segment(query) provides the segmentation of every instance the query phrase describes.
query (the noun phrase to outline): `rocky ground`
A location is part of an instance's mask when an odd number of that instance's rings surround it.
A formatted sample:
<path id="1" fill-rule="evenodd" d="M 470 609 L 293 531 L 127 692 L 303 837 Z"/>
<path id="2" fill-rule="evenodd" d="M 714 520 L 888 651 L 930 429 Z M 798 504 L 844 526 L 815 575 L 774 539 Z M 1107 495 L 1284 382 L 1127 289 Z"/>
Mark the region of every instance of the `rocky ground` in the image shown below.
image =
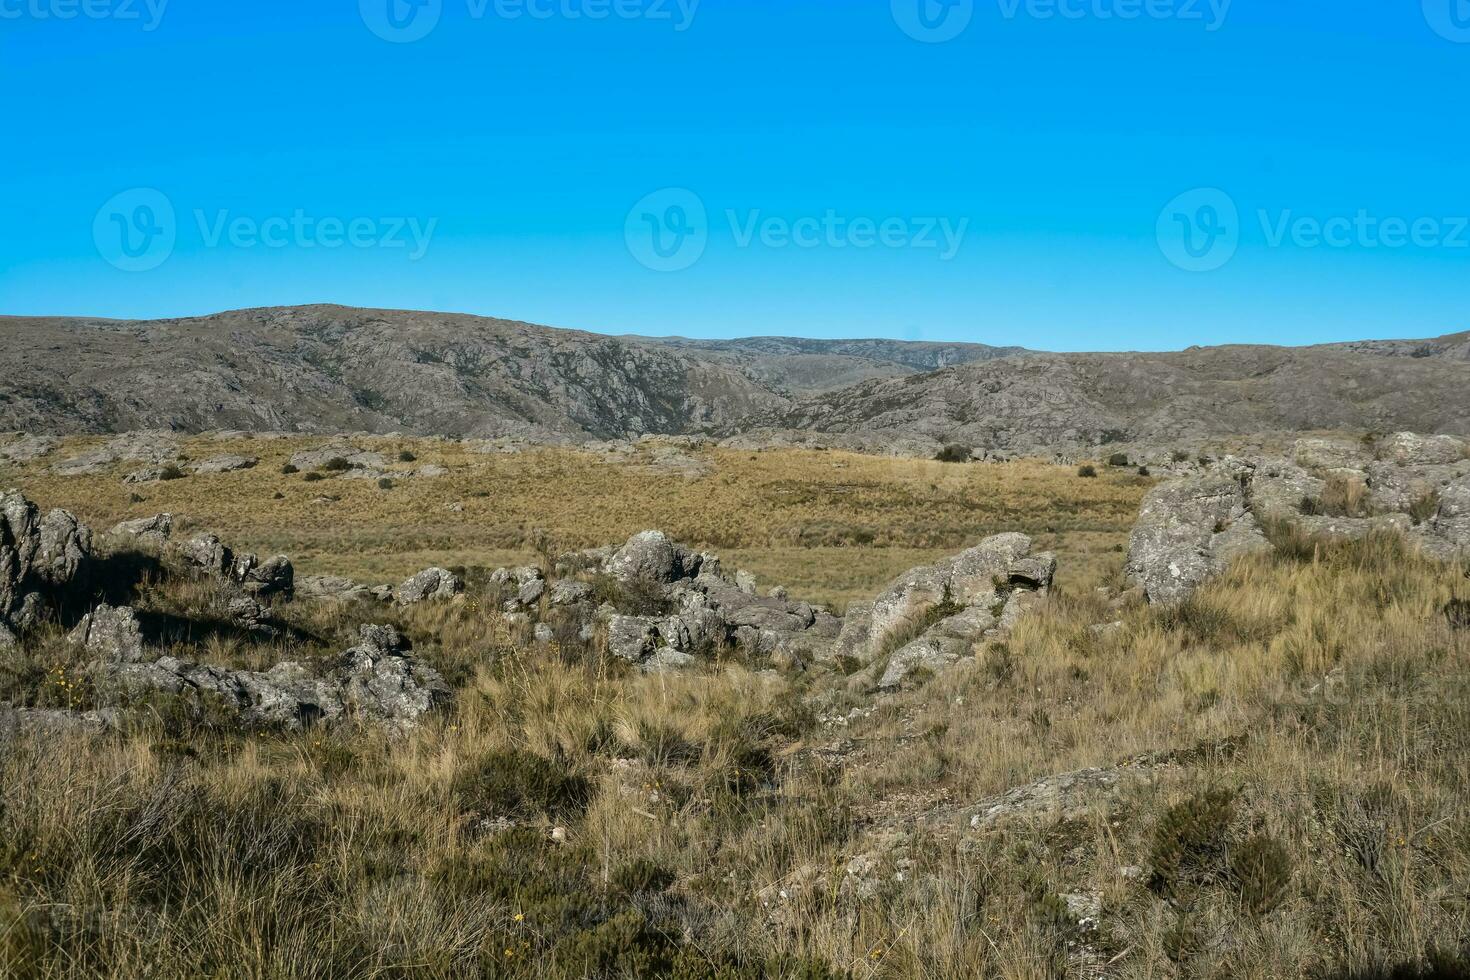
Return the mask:
<path id="1" fill-rule="evenodd" d="M 1058 587 L 1058 558 L 1019 532 L 998 533 L 898 575 L 869 599 L 836 611 L 812 604 L 655 529 L 596 548 L 547 553 L 539 563 L 466 573 L 434 566 L 393 584 L 298 573 L 291 557 L 248 554 L 166 512 L 95 529 L 14 489 L 0 503 L 0 972 L 20 976 L 171 976 L 238 975 L 676 976 L 1462 976 L 1467 964 L 1454 940 L 1470 927 L 1470 825 L 1465 818 L 1465 630 L 1470 627 L 1470 445 L 1453 437 L 1401 434 L 1370 440 L 1300 439 L 1284 454 L 1162 460 L 1168 477 L 1149 490 L 1116 577 L 1086 592 Z M 220 475 L 247 471 L 256 461 L 241 452 L 185 461 L 158 435 L 127 435 L 51 464 L 61 475 L 120 464 Z M 347 445 L 299 450 L 291 466 L 378 474 L 418 465 Z M 12 458 L 49 459 L 44 438 L 9 441 Z"/>

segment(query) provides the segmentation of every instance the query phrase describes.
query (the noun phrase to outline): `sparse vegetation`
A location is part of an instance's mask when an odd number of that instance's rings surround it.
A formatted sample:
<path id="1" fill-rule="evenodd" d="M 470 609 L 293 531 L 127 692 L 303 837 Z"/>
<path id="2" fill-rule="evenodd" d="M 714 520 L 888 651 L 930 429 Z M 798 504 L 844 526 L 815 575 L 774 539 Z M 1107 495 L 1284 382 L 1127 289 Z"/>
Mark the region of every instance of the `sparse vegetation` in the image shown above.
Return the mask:
<path id="1" fill-rule="evenodd" d="M 1088 479 L 1092 479 L 1097 478 L 1098 474 L 1096 467 L 1091 464 L 1084 464 L 1079 467 L 1077 471 L 1077 476 Z"/>

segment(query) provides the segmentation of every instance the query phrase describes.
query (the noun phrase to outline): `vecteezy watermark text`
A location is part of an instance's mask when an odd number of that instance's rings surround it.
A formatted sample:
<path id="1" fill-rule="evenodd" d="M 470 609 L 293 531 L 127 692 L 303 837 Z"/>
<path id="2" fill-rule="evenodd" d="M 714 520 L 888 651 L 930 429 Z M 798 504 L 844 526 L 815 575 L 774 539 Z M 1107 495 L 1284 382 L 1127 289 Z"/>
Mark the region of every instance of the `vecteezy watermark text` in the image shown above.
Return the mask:
<path id="1" fill-rule="evenodd" d="M 464 3 L 465 13 L 472 22 L 490 19 L 509 21 L 533 20 L 604 21 L 610 20 L 668 22 L 676 32 L 687 31 L 692 25 L 702 0 L 457 0 Z M 444 0 L 359 0 L 359 12 L 364 24 L 378 37 L 394 43 L 409 43 L 423 39 L 436 28 L 444 12 Z"/>
<path id="2" fill-rule="evenodd" d="M 156 30 L 162 21 L 170 0 L 0 0 L 0 20 L 19 20 L 23 19 L 69 21 L 80 19 L 99 21 L 138 22 L 146 33 Z"/>
<path id="3" fill-rule="evenodd" d="M 408 261 L 418 261 L 427 253 L 438 225 L 438 218 L 387 216 L 342 216 L 314 215 L 299 207 L 287 213 L 262 216 L 236 214 L 227 209 L 195 209 L 191 211 L 193 227 L 203 248 L 266 249 L 376 249 L 405 251 Z M 158 268 L 174 253 L 181 231 L 174 204 L 164 193 L 152 188 L 134 188 L 114 196 L 96 212 L 93 224 L 94 243 L 103 259 L 123 271 L 142 272 Z"/>
<path id="4" fill-rule="evenodd" d="M 680 271 L 695 265 L 704 254 L 714 233 L 727 234 L 735 248 L 796 249 L 908 249 L 934 252 L 940 261 L 952 260 L 961 249 L 970 224 L 970 218 L 889 216 L 881 218 L 845 215 L 834 209 L 825 209 L 822 213 L 792 217 L 766 214 L 762 209 L 724 209 L 722 227 L 711 222 L 703 199 L 685 188 L 667 188 L 644 197 L 628 213 L 625 224 L 625 239 L 631 255 L 648 269 L 666 272 Z"/>
<path id="5" fill-rule="evenodd" d="M 1405 216 L 1377 214 L 1363 207 L 1350 214 L 1302 214 L 1290 208 L 1275 210 L 1259 208 L 1252 214 L 1266 248 L 1400 250 L 1404 248 L 1470 250 L 1470 216 L 1436 215 Z M 1219 188 L 1201 188 L 1179 195 L 1159 213 L 1155 232 L 1161 251 L 1172 264 L 1189 272 L 1206 272 L 1222 268 L 1233 259 L 1250 224 L 1243 219 L 1235 199 Z"/>
<path id="6" fill-rule="evenodd" d="M 995 0 L 1001 18 L 1010 22 L 1024 18 L 1042 21 L 1057 20 L 1077 21 L 1084 20 L 1112 21 L 1169 20 L 1201 24 L 1207 32 L 1217 31 L 1224 25 L 1234 0 Z M 943 43 L 957 38 L 969 28 L 976 15 L 976 0 L 890 0 L 892 17 L 901 30 L 912 38 L 927 43 Z"/>

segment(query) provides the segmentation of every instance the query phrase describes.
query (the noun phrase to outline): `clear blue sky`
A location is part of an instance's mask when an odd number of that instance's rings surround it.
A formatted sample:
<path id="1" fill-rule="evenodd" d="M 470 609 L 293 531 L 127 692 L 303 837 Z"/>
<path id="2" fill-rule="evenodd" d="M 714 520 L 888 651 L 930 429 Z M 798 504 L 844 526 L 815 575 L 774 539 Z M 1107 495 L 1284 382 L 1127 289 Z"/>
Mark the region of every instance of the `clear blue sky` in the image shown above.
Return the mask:
<path id="1" fill-rule="evenodd" d="M 1165 349 L 1206 343 L 1424 336 L 1470 328 L 1470 113 L 1470 1 L 1233 0 L 1006 0 L 782 0 L 666 0 L 414 0 L 251 0 L 7 0 L 0 0 L 0 82 L 5 93 L 0 171 L 0 313 L 158 317 L 308 301 L 471 312 L 602 331 L 709 336 L 780 334 L 968 340 L 1056 349 Z M 1335 220 L 1329 242 L 1313 246 L 1312 222 Z"/>

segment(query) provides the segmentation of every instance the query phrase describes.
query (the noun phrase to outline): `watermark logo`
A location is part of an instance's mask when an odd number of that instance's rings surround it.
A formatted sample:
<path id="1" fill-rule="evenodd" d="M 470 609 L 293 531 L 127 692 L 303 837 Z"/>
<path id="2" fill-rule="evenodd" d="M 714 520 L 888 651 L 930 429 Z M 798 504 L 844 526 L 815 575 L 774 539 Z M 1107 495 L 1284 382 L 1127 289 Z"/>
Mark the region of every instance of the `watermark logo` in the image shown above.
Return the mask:
<path id="1" fill-rule="evenodd" d="M 960 36 L 969 27 L 974 15 L 974 0 L 891 0 L 892 16 L 902 31 L 917 41 L 934 44 L 948 42 Z"/>
<path id="2" fill-rule="evenodd" d="M 157 189 L 137 188 L 118 194 L 99 209 L 93 221 L 93 238 L 100 256 L 116 268 L 130 272 L 145 272 L 158 268 L 173 255 L 182 231 L 196 232 L 202 249 L 321 249 L 402 250 L 409 261 L 418 261 L 427 253 L 438 224 L 438 218 L 315 216 L 298 207 L 289 213 L 262 216 L 235 214 L 224 208 L 210 211 L 197 207 L 190 212 L 192 220 L 181 227 L 172 201 Z"/>
<path id="3" fill-rule="evenodd" d="M 358 0 L 361 18 L 370 31 L 384 40 L 394 43 L 411 43 L 423 39 L 436 28 L 442 14 L 442 0 Z"/>
<path id="4" fill-rule="evenodd" d="M 28 19 L 40 21 L 70 21 L 79 18 L 96 21 L 133 22 L 139 24 L 144 32 L 152 32 L 161 25 L 169 0 L 0 0 L 0 21 Z"/>
<path id="5" fill-rule="evenodd" d="M 163 264 L 173 252 L 177 239 L 177 225 L 174 207 L 168 197 L 159 191 L 149 188 L 135 188 L 116 195 L 97 211 L 93 225 L 94 242 L 99 253 L 108 263 L 125 272 L 147 272 Z"/>
<path id="6" fill-rule="evenodd" d="M 1422 0 L 1424 16 L 1432 29 L 1442 37 L 1456 43 L 1470 43 L 1470 0 Z"/>
<path id="7" fill-rule="evenodd" d="M 699 262 L 714 235 L 727 236 L 735 249 L 803 250 L 884 249 L 933 251 L 942 262 L 951 260 L 960 252 L 970 225 L 970 218 L 848 216 L 830 208 L 821 213 L 798 216 L 769 215 L 760 209 L 725 209 L 718 220 L 711 220 L 704 201 L 690 190 L 680 188 L 661 190 L 642 199 L 628 214 L 625 224 L 625 237 L 629 251 L 640 264 L 657 272 L 678 272 Z"/>
<path id="8" fill-rule="evenodd" d="M 465 16 L 471 21 L 495 20 L 512 21 L 528 20 L 539 21 L 559 20 L 576 21 L 637 20 L 671 23 L 675 32 L 684 32 L 692 26 L 701 0 L 464 0 Z M 359 0 L 361 19 L 372 33 L 390 42 L 409 43 L 424 39 L 437 27 L 443 14 L 443 0 Z"/>
<path id="9" fill-rule="evenodd" d="M 1167 20 L 1202 24 L 1207 32 L 1215 32 L 1224 26 L 1234 0 L 998 0 L 1003 19 L 1014 20 L 1021 16 L 1036 20 L 1086 20 L 1109 21 Z"/>
<path id="10" fill-rule="evenodd" d="M 1170 202 L 1159 215 L 1156 227 L 1157 242 L 1165 257 L 1176 267 L 1189 272 L 1208 272 L 1220 269 L 1232 260 L 1240 244 L 1240 221 L 1238 208 L 1234 200 L 1223 191 L 1215 188 L 1200 188 L 1180 195 Z"/>
<path id="11" fill-rule="evenodd" d="M 625 238 L 629 251 L 638 262 L 651 270 L 659 272 L 676 272 L 690 268 L 702 257 L 708 245 L 709 231 L 707 212 L 703 201 L 690 190 L 679 188 L 666 188 L 644 197 L 629 211 L 625 224 Z"/>

